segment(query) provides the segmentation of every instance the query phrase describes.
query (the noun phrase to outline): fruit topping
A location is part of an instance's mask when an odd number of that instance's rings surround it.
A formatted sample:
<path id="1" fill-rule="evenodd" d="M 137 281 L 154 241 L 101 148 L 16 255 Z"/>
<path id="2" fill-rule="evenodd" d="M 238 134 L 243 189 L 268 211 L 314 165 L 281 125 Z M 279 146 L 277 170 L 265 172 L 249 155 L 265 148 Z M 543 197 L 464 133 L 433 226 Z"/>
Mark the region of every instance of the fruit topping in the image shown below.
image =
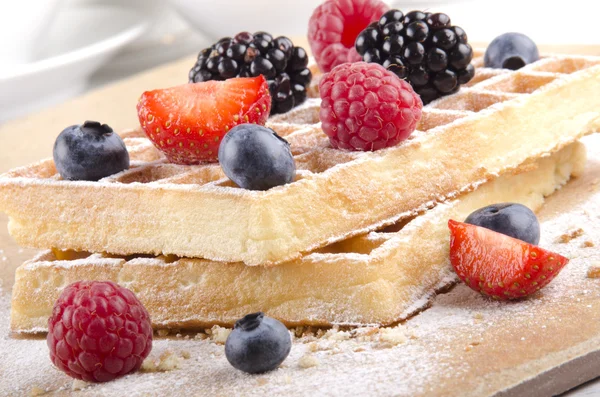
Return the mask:
<path id="1" fill-rule="evenodd" d="M 470 224 L 483 227 L 509 236 L 526 242 L 530 244 L 537 245 L 540 239 L 540 226 L 537 218 L 534 212 L 526 206 L 516 203 L 502 203 L 488 206 L 477 210 L 470 214 L 464 222 Z"/>
<path id="2" fill-rule="evenodd" d="M 398 78 L 394 73 L 375 63 L 356 62 L 338 65 L 320 81 L 320 93 L 322 100 L 320 115 L 323 130 L 329 137 L 333 148 L 357 151 L 372 151 L 393 146 L 408 138 L 415 128 L 421 117 L 422 101 L 407 82 Z"/>
<path id="3" fill-rule="evenodd" d="M 295 176 L 296 167 L 287 141 L 280 137 L 272 129 L 252 124 L 243 124 L 233 128 L 223 139 L 218 154 L 220 164 L 225 174 L 241 188 L 252 190 L 265 190 L 292 182 Z"/>
<path id="4" fill-rule="evenodd" d="M 47 343 L 50 350 L 50 359 L 56 367 L 71 377 L 89 382 L 106 382 L 138 370 L 145 359 L 151 351 L 153 335 L 149 315 L 145 308 L 131 291 L 110 281 L 80 281 L 67 286 L 60 295 L 53 308 L 52 314 L 48 321 Z"/>
<path id="5" fill-rule="evenodd" d="M 473 78 L 475 70 L 471 63 L 473 51 L 467 40 L 466 34 L 460 27 L 452 26 L 448 15 L 441 13 L 432 14 L 414 10 L 405 15 L 399 10 L 391 10 L 382 15 L 378 22 L 370 25 L 358 35 L 355 45 L 357 51 L 365 62 L 381 64 L 402 79 L 407 79 L 421 97 L 424 105 L 442 96 L 455 93 L 461 85 L 467 83 Z"/>
<path id="6" fill-rule="evenodd" d="M 264 316 L 262 312 L 249 314 L 236 322 L 234 328 L 226 340 L 225 349 L 226 358 L 233 367 L 248 373 L 264 373 L 275 369 L 283 362 L 290 352 L 291 348 L 291 337 L 289 331 L 279 320 Z"/>
<path id="7" fill-rule="evenodd" d="M 197 61 L 189 73 L 189 83 L 195 83 L 216 80 L 223 80 L 235 77 L 255 77 L 262 75 L 267 79 L 272 101 L 271 114 L 284 113 L 305 101 L 307 94 L 306 90 L 312 78 L 312 74 L 307 67 L 308 59 L 306 51 L 301 47 L 294 46 L 291 40 L 283 36 L 275 38 L 270 34 L 265 32 L 258 32 L 254 34 L 247 32 L 242 32 L 231 38 L 224 38 L 199 53 Z"/>
<path id="8" fill-rule="evenodd" d="M 515 70 L 519 69 L 526 65 L 539 60 L 539 53 L 536 44 L 527 35 L 512 32 L 503 34 L 495 38 L 490 44 L 486 50 L 484 57 L 484 63 L 485 67 L 494 68 L 501 68 Z"/>
<path id="9" fill-rule="evenodd" d="M 310 19 L 308 29 L 308 39 L 312 52 L 319 67 L 324 72 L 329 72 L 336 66 L 343 63 L 360 61 L 360 55 L 356 52 L 354 45 L 359 33 L 371 23 L 378 20 L 384 12 L 388 11 L 388 6 L 380 0 L 328 0 L 315 9 Z"/>
<path id="10" fill-rule="evenodd" d="M 124 143 L 118 134 L 114 133 L 108 125 L 93 121 L 87 121 L 82 125 L 73 125 L 63 130 L 56 139 L 53 149 L 53 157 L 56 168 L 63 179 L 95 181 L 122 171 L 129 168 L 129 155 Z"/>
<path id="11" fill-rule="evenodd" d="M 229 130 L 238 124 L 247 123 L 264 124 L 269 116 L 271 102 L 267 82 L 263 76 L 249 78 L 234 78 L 223 81 L 213 81 L 181 85 L 176 87 L 145 92 L 140 99 L 137 106 L 139 121 L 148 138 L 165 154 L 169 161 L 180 164 L 196 164 L 202 162 L 213 162 L 217 160 L 218 149 L 222 139 Z"/>
<path id="12" fill-rule="evenodd" d="M 450 245 L 450 260 L 459 278 L 474 290 L 498 300 L 504 300 L 522 298 L 530 295 L 547 285 L 562 269 L 568 262 L 567 258 L 533 245 L 496 232 L 486 228 L 450 220 L 448 224 L 451 232 Z"/>

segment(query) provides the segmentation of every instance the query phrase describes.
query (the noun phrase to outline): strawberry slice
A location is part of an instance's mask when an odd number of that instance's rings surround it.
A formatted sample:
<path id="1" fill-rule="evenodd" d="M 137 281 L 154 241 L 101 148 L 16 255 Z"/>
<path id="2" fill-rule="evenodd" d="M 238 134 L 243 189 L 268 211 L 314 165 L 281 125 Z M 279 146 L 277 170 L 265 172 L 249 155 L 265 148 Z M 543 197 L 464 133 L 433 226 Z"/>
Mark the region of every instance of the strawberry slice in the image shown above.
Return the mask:
<path id="1" fill-rule="evenodd" d="M 235 125 L 244 123 L 265 124 L 270 112 L 271 102 L 267 81 L 261 76 L 250 78 L 234 78 L 223 81 L 213 81 L 181 85 L 171 88 L 144 92 L 137 105 L 139 121 L 145 133 L 158 149 L 164 152 L 169 161 L 180 164 L 196 164 L 202 162 L 212 162 L 217 160 L 218 149 L 222 138 Z"/>
<path id="2" fill-rule="evenodd" d="M 493 231 L 485 228 L 460 222 L 449 220 L 448 225 L 451 231 L 450 246 L 450 261 L 460 279 L 474 290 L 498 300 L 504 300 L 521 298 L 529 295 L 544 287 L 559 273 L 569 260 L 560 255 L 511 237 Z"/>

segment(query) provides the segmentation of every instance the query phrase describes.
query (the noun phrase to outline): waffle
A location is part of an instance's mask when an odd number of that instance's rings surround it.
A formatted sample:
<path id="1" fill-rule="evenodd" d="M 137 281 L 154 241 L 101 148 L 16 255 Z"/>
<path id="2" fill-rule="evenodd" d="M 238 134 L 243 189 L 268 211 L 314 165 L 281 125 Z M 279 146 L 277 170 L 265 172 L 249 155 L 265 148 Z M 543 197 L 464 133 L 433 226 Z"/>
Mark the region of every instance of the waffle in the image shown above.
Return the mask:
<path id="1" fill-rule="evenodd" d="M 272 265 L 295 259 L 320 247 L 388 225 L 457 196 L 539 157 L 550 154 L 596 129 L 600 124 L 600 58 L 549 56 L 516 72 L 480 68 L 469 87 L 424 107 L 422 119 L 411 139 L 398 146 L 372 153 L 346 152 L 332 149 L 318 122 L 319 99 L 312 99 L 285 115 L 273 117 L 269 125 L 290 141 L 298 169 L 296 182 L 264 192 L 240 190 L 223 175 L 218 165 L 188 166 L 169 164 L 139 131 L 128 133 L 126 141 L 133 161 L 131 169 L 97 182 L 66 181 L 59 179 L 51 159 L 0 176 L 0 209 L 10 216 L 9 230 L 20 245 L 44 249 L 49 247 L 126 255 L 136 254 L 173 255 L 255 265 Z M 474 61 L 480 67 L 481 56 Z"/>
<path id="2" fill-rule="evenodd" d="M 455 200 L 442 204 L 410 220 L 376 232 L 337 243 L 288 263 L 270 267 L 253 267 L 238 263 L 226 263 L 197 259 L 147 256 L 121 257 L 99 254 L 47 251 L 18 267 L 12 297 L 11 328 L 17 332 L 44 332 L 53 304 L 61 290 L 70 283 L 82 279 L 112 280 L 134 291 L 148 310 L 155 328 L 203 328 L 215 325 L 232 325 L 237 319 L 250 312 L 264 311 L 289 325 L 387 325 L 401 320 L 426 306 L 434 291 L 453 283 L 455 278 L 448 261 L 448 218 L 463 219 L 475 209 L 494 203 L 507 201 L 520 202 L 537 210 L 542 204 L 543 198 L 583 171 L 585 163 L 585 146 L 577 142 L 567 146 L 560 151 L 518 170 L 519 174 L 502 176 Z"/>

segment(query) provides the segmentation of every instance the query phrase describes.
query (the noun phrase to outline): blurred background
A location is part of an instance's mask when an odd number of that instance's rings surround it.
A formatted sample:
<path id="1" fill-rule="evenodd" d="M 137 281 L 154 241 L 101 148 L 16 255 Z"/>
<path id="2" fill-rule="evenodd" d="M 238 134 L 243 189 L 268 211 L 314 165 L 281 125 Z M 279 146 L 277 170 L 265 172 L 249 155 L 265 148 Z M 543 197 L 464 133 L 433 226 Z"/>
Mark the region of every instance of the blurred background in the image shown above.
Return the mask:
<path id="1" fill-rule="evenodd" d="M 162 64 L 195 54 L 222 37 L 232 35 L 244 30 L 263 30 L 289 36 L 298 45 L 305 45 L 308 20 L 313 10 L 322 0 L 98 0 L 1 0 L 0 6 L 0 123 L 30 114 L 94 89 Z M 415 9 L 446 12 L 451 16 L 453 24 L 464 28 L 474 46 L 484 44 L 500 34 L 509 31 L 520 31 L 530 36 L 539 44 L 560 44 L 568 52 L 576 52 L 577 46 L 600 44 L 596 21 L 600 2 L 589 0 L 572 0 L 568 3 L 539 0 L 389 0 L 389 4 L 406 12 Z M 186 83 L 183 75 L 180 83 Z"/>

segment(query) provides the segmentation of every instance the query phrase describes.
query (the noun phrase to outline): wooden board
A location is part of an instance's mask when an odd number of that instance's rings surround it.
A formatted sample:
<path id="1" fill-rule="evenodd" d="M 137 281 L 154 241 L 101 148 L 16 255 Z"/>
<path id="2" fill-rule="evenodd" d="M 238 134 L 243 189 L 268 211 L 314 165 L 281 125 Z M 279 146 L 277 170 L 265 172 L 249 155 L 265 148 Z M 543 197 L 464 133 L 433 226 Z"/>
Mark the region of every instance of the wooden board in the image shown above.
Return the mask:
<path id="1" fill-rule="evenodd" d="M 587 209 L 600 205 L 600 137 L 594 137 L 588 141 L 593 151 L 586 174 L 549 199 L 540 216 L 544 222 L 546 242 L 554 246 L 562 234 L 581 226 L 584 235 L 558 247 L 575 256 L 566 271 L 546 290 L 534 299 L 519 303 L 489 303 L 462 285 L 439 297 L 431 308 L 403 325 L 398 331 L 408 338 L 396 346 L 377 340 L 360 341 L 338 333 L 313 341 L 306 338 L 296 340 L 292 353 L 281 369 L 268 375 L 250 377 L 233 370 L 223 357 L 222 346 L 210 341 L 179 338 L 160 338 L 155 344 L 153 356 L 157 357 L 166 351 L 188 351 L 191 358 L 183 361 L 180 369 L 159 374 L 137 374 L 119 381 L 86 389 L 78 394 L 153 394 L 236 395 L 295 394 L 342 395 L 351 393 L 371 395 L 483 395 L 542 396 L 560 393 L 600 375 L 600 280 L 586 278 L 588 266 L 600 265 L 598 213 Z M 119 130 L 137 125 L 135 103 L 143 90 L 182 84 L 194 59 L 190 57 L 101 89 L 35 115 L 0 126 L 0 172 L 51 155 L 54 138 L 64 127 L 90 119 L 100 120 Z M 6 217 L 0 213 L 0 282 L 3 290 L 0 294 L 0 395 L 22 395 L 39 389 L 59 394 L 69 394 L 72 381 L 50 366 L 44 341 L 15 339 L 8 336 L 8 298 L 14 279 L 14 269 L 35 252 L 18 248 L 6 232 Z M 600 47 L 579 47 L 576 52 L 600 55 Z M 547 52 L 567 52 L 568 48 L 542 48 Z M 581 248 L 584 241 L 595 243 L 595 247 Z M 569 218 L 581 224 L 570 224 L 564 213 L 573 215 Z M 311 362 L 319 365 L 306 368 Z"/>

